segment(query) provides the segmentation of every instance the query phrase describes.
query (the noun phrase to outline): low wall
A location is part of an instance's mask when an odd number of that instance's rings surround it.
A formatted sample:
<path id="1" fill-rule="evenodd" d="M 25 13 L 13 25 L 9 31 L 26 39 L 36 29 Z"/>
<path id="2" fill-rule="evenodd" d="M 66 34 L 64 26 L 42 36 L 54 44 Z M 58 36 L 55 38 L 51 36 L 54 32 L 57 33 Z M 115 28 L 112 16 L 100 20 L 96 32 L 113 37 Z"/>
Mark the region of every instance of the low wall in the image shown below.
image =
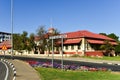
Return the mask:
<path id="1" fill-rule="evenodd" d="M 90 52 L 85 52 L 85 55 L 88 56 L 103 56 L 103 52 L 101 51 L 88 51 Z"/>

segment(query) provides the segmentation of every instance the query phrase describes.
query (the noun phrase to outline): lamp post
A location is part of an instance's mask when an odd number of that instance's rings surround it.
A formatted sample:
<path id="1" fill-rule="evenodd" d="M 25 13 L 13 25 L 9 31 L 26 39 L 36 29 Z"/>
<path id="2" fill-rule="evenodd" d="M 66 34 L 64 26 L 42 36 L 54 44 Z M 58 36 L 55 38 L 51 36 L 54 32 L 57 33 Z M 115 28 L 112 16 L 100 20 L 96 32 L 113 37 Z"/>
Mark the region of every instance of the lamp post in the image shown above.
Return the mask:
<path id="1" fill-rule="evenodd" d="M 13 59 L 13 0 L 11 0 L 11 59 Z"/>

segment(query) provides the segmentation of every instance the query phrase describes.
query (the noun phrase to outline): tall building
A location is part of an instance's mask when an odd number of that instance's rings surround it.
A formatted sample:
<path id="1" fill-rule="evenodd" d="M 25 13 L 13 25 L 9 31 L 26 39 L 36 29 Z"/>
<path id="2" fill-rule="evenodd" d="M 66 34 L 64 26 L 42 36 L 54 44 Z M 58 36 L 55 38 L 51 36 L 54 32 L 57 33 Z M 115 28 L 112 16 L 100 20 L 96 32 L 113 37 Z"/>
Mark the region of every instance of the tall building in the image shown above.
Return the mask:
<path id="1" fill-rule="evenodd" d="M 11 39 L 11 33 L 4 32 L 0 32 L 0 43 L 4 41 L 7 41 Z"/>

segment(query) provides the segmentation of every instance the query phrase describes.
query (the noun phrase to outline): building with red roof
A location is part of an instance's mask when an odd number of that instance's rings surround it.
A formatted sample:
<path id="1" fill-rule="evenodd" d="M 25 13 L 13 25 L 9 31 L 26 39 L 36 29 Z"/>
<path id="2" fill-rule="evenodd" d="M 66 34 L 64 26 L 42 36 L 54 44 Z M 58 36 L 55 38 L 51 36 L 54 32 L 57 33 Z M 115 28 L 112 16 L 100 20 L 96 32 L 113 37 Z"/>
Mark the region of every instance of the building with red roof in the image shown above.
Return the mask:
<path id="1" fill-rule="evenodd" d="M 80 30 L 82 31 L 78 31 L 65 33 L 63 34 L 67 35 L 67 36 L 64 41 L 64 54 L 78 54 L 82 56 L 86 55 L 87 56 L 102 56 L 103 54 L 102 50 L 101 52 L 100 50 L 100 46 L 104 44 L 105 44 L 105 42 L 106 40 L 110 42 L 110 44 L 114 45 L 118 45 L 117 44 L 115 40 L 103 35 L 98 34 L 85 30 Z"/>
<path id="2" fill-rule="evenodd" d="M 66 39 L 65 37 L 63 43 L 63 48 L 64 56 L 70 56 L 76 54 L 77 54 L 81 56 L 85 56 L 83 55 L 90 56 L 103 56 L 103 52 L 100 50 L 100 46 L 104 44 L 105 44 L 106 39 L 108 41 L 110 41 L 108 42 L 114 46 L 117 45 L 117 42 L 113 39 L 103 35 L 98 34 L 85 30 L 79 30 L 81 31 L 70 32 L 64 33 L 60 35 L 66 35 Z M 59 40 L 58 39 L 57 44 L 60 45 L 54 48 L 54 53 L 58 55 L 59 53 L 61 56 L 61 40 Z M 53 53 L 52 52 L 51 50 L 50 53 L 47 52 L 49 51 L 46 51 L 45 54 L 48 54 Z M 49 39 L 49 37 L 45 37 L 48 39 Z"/>
<path id="3" fill-rule="evenodd" d="M 103 52 L 100 50 L 100 46 L 106 43 L 104 42 L 106 41 L 110 41 L 108 42 L 114 46 L 117 45 L 117 42 L 113 39 L 103 35 L 98 34 L 85 30 L 81 30 L 79 31 L 69 32 L 61 34 L 60 34 L 57 36 L 63 35 L 67 36 L 63 39 L 63 55 L 66 56 L 71 56 L 75 54 L 77 54 L 81 56 L 85 56 L 83 55 L 90 56 L 103 56 Z M 58 45 L 56 46 L 54 46 L 54 55 L 61 56 L 62 53 L 61 48 L 61 39 L 57 39 L 56 41 L 55 39 L 55 43 Z M 0 44 L 0 48 L 1 50 L 4 44 L 7 48 L 8 49 L 12 48 L 11 47 L 11 41 L 9 40 L 5 40 L 1 42 Z M 49 29 L 48 33 L 43 36 L 48 40 L 46 41 L 49 41 L 51 36 L 55 36 L 51 33 L 53 32 L 54 34 L 54 29 L 52 28 L 50 29 Z M 41 41 L 41 38 L 39 36 L 35 36 L 35 40 L 34 40 L 37 46 L 38 45 L 42 43 Z M 52 50 L 48 51 L 48 49 L 44 49 L 47 50 L 44 53 L 44 55 L 48 55 L 47 56 L 52 54 Z M 38 54 L 41 54 L 39 50 L 37 50 Z"/>

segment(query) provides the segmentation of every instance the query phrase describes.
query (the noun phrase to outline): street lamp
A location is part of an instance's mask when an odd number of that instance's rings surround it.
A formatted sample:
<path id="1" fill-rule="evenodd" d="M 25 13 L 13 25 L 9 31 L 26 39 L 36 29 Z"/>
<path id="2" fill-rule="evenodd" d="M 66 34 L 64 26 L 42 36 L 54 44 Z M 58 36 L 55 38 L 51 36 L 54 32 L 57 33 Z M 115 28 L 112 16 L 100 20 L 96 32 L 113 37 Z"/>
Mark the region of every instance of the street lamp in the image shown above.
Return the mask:
<path id="1" fill-rule="evenodd" d="M 13 0 L 11 0 L 11 57 L 13 60 Z"/>

